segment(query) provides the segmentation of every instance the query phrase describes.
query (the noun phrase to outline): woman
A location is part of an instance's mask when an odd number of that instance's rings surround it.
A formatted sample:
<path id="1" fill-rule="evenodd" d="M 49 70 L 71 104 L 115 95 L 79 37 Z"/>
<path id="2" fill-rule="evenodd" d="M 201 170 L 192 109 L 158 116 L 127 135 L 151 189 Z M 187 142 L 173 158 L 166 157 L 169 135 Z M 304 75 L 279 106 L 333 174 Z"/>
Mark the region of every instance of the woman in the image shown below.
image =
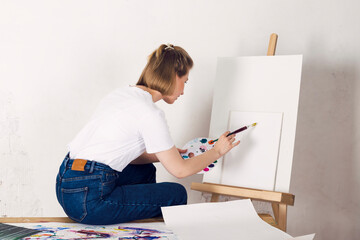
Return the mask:
<path id="1" fill-rule="evenodd" d="M 184 85 L 188 80 L 189 72 L 193 65 L 193 61 L 186 51 L 179 46 L 167 45 L 163 44 L 149 56 L 148 62 L 136 85 L 118 89 L 103 99 L 91 119 L 68 146 L 69 153 L 65 158 L 57 175 L 56 190 L 58 200 L 67 215 L 75 221 L 87 224 L 113 224 L 154 217 L 161 215 L 161 206 L 187 204 L 187 196 L 185 188 L 181 184 L 168 182 L 156 183 L 154 162 L 160 162 L 167 170 L 171 174 L 178 178 L 182 178 L 195 174 L 239 144 L 239 141 L 235 143 L 234 135 L 226 137 L 229 132 L 224 133 L 212 149 L 199 156 L 184 160 L 178 152 L 186 152 L 175 147 L 170 135 L 163 111 L 156 106 L 155 102 L 162 100 L 169 104 L 174 103 L 184 90 Z"/>

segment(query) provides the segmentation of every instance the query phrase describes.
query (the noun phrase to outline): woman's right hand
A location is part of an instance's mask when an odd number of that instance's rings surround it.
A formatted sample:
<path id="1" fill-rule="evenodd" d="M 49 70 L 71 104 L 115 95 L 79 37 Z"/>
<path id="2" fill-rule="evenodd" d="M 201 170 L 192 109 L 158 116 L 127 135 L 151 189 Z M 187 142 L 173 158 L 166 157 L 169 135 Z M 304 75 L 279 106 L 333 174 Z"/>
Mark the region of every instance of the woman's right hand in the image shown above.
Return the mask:
<path id="1" fill-rule="evenodd" d="M 221 135 L 219 139 L 215 145 L 213 149 L 215 149 L 219 154 L 221 156 L 225 155 L 228 152 L 234 147 L 236 147 L 238 144 L 239 146 L 240 141 L 238 141 L 234 143 L 236 134 L 231 135 L 227 137 L 227 136 L 230 132 L 229 130 Z"/>

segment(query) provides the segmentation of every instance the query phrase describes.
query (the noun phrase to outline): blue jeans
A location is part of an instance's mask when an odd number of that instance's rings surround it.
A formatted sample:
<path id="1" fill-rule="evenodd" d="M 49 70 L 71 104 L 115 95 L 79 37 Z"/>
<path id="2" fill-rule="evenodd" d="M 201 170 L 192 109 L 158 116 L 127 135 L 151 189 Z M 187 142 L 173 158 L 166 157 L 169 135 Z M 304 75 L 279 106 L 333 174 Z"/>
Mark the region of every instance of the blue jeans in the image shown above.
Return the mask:
<path id="1" fill-rule="evenodd" d="M 153 164 L 135 165 L 129 165 L 121 172 L 116 171 L 104 164 L 98 163 L 94 161 L 87 161 L 83 171 L 75 171 L 71 169 L 72 164 L 74 160 L 69 158 L 69 153 L 65 158 L 59 170 L 56 181 L 56 192 L 58 201 L 63 208 L 68 217 L 77 222 L 88 224 L 100 225 L 121 223 L 136 220 L 161 216 L 161 206 L 167 206 L 187 204 L 187 194 L 185 189 L 181 184 L 167 182 L 159 183 L 155 183 L 155 177 L 156 169 Z"/>

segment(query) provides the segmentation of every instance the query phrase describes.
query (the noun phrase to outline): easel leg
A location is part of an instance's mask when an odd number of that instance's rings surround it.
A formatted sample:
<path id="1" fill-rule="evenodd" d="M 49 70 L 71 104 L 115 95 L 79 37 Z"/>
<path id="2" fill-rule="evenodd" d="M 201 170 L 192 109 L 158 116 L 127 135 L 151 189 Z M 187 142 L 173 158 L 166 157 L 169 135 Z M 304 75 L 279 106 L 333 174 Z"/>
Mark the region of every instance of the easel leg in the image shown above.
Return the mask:
<path id="1" fill-rule="evenodd" d="M 279 220 L 278 222 L 279 228 L 285 232 L 286 232 L 287 222 L 287 205 L 285 204 L 279 204 Z"/>
<path id="2" fill-rule="evenodd" d="M 219 200 L 219 196 L 221 195 L 217 194 L 212 194 L 211 201 L 212 202 L 218 202 Z"/>
<path id="3" fill-rule="evenodd" d="M 272 207 L 276 223 L 277 223 L 279 229 L 284 230 L 282 231 L 286 232 L 287 216 L 287 205 L 285 204 L 272 203 Z"/>
<path id="4" fill-rule="evenodd" d="M 272 206 L 274 217 L 277 224 L 279 221 L 279 204 L 277 203 L 272 203 Z"/>

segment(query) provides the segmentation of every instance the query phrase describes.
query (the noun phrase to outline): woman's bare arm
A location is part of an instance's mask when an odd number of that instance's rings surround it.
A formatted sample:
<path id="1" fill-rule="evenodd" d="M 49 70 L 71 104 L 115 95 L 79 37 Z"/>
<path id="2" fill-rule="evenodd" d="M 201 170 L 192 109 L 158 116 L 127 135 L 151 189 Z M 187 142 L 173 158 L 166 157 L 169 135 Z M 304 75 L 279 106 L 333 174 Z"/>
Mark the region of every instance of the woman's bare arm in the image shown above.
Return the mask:
<path id="1" fill-rule="evenodd" d="M 225 136 L 230 132 L 225 132 L 219 139 L 215 146 L 211 149 L 198 156 L 188 159 L 184 160 L 181 156 L 176 148 L 174 147 L 166 151 L 160 152 L 155 154 L 159 160 L 167 170 L 169 172 L 173 175 L 178 178 L 183 178 L 194 174 L 200 171 L 210 164 L 218 159 L 240 143 L 240 141 L 235 142 L 234 144 L 235 138 L 234 134 L 228 137 Z"/>

